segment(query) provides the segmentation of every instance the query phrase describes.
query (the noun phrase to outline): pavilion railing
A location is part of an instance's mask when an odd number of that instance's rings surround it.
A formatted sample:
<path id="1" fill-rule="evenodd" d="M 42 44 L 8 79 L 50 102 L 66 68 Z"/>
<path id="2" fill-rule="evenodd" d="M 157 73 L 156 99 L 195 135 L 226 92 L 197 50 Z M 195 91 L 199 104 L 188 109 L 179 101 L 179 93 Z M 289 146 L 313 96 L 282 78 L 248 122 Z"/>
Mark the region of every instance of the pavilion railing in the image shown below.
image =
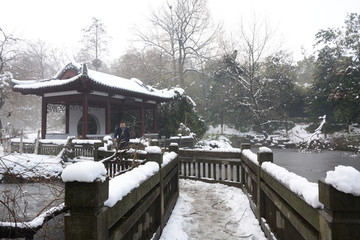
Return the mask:
<path id="1" fill-rule="evenodd" d="M 95 148 L 97 148 L 103 144 L 103 142 L 99 140 L 90 140 L 86 141 L 69 139 L 71 140 L 43 140 L 39 139 L 41 140 L 29 142 L 11 141 L 11 152 L 27 153 L 34 154 L 32 153 L 43 155 L 58 155 L 65 150 L 70 156 L 75 157 L 83 156 L 84 157 L 93 157 Z"/>

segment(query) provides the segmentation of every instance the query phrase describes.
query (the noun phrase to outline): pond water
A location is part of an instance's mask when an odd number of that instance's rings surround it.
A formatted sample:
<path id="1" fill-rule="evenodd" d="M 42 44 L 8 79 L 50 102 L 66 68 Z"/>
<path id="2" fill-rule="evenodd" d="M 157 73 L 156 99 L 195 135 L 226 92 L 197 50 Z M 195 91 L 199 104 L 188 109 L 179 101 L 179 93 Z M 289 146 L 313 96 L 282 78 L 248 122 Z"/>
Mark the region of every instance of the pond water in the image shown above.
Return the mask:
<path id="1" fill-rule="evenodd" d="M 57 206 L 64 202 L 64 184 L 57 182 L 38 182 L 34 183 L 17 184 L 13 183 L 9 184 L 4 183 L 0 184 L 0 221 L 9 221 L 13 222 L 18 221 L 31 221 L 42 211 L 48 210 L 52 207 Z"/>
<path id="2" fill-rule="evenodd" d="M 360 171 L 360 155 L 349 152 L 333 151 L 324 150 L 320 152 L 299 152 L 298 150 L 280 149 L 272 149 L 274 156 L 274 163 L 287 169 L 288 170 L 308 179 L 308 180 L 312 182 L 316 182 L 320 179 L 326 177 L 326 172 L 334 169 L 337 165 L 351 166 Z M 253 152 L 257 152 L 258 151 L 254 149 Z"/>

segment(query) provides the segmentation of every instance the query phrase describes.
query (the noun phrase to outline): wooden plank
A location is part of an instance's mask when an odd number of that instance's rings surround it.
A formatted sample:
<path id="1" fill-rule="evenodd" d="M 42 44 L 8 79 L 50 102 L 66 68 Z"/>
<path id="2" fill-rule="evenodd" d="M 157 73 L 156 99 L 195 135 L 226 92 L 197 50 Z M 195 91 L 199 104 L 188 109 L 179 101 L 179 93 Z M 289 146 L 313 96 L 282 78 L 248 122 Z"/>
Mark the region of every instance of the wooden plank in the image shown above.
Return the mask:
<path id="1" fill-rule="evenodd" d="M 261 184 L 261 188 L 263 191 L 280 211 L 301 235 L 304 239 L 309 240 L 315 240 L 319 239 L 319 235 L 316 229 L 297 212 L 281 197 L 266 184 L 262 182 Z"/>
<path id="2" fill-rule="evenodd" d="M 189 157 L 198 159 L 199 158 L 206 157 L 212 158 L 235 159 L 240 159 L 241 157 L 241 152 L 222 152 L 210 151 L 202 150 L 202 151 L 186 149 L 183 149 L 179 150 L 179 155 L 185 157 Z"/>
<path id="3" fill-rule="evenodd" d="M 236 165 L 240 166 L 241 164 L 241 163 L 240 159 L 234 159 L 216 158 L 194 158 L 179 156 L 179 160 L 181 161 L 194 162 L 211 163 L 215 163 L 229 165 Z"/>
<path id="4" fill-rule="evenodd" d="M 133 189 L 131 192 L 124 196 L 122 200 L 116 203 L 108 212 L 108 223 L 110 228 L 113 224 L 114 224 L 122 217 L 139 201 L 155 187 L 160 181 L 160 173 L 158 172 L 152 176 L 144 182 L 137 188 Z"/>
<path id="5" fill-rule="evenodd" d="M 128 216 L 118 223 L 114 224 L 109 230 L 109 239 L 122 239 L 126 234 L 140 218 L 150 207 L 152 205 L 159 195 L 159 188 L 155 188 L 152 192 L 148 197 L 144 197 L 141 199 L 142 201 L 141 205 L 138 206 L 136 210 L 131 211 L 131 214 L 127 215 Z"/>
<path id="6" fill-rule="evenodd" d="M 183 179 L 195 180 L 209 183 L 218 183 L 223 184 L 229 186 L 240 188 L 242 188 L 242 184 L 241 183 L 226 181 L 221 181 L 207 178 L 203 178 L 189 177 L 180 176 L 180 177 L 178 178 Z"/>
<path id="7" fill-rule="evenodd" d="M 264 180 L 264 182 L 278 194 L 297 212 L 317 230 L 319 231 L 319 212 L 311 206 L 305 202 L 305 200 L 301 197 L 294 193 L 279 181 L 263 170 L 261 170 L 261 176 Z"/>

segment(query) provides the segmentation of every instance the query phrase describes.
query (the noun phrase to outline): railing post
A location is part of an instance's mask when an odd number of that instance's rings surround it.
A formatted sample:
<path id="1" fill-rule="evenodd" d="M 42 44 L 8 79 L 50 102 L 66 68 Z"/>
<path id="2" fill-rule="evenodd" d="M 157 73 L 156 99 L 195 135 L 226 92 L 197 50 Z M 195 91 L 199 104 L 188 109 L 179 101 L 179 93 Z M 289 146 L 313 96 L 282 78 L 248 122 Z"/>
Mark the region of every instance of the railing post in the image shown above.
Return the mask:
<path id="1" fill-rule="evenodd" d="M 161 151 L 160 147 L 153 146 L 145 148 L 145 150 L 146 151 L 147 151 L 146 161 L 153 161 L 158 163 L 160 168 L 159 172 L 160 174 L 160 209 L 159 207 L 160 213 L 160 231 L 161 233 L 165 225 L 164 217 L 165 213 L 164 192 L 164 186 L 161 166 L 163 162 L 163 155 Z"/>
<path id="2" fill-rule="evenodd" d="M 23 152 L 23 129 L 21 129 L 20 136 L 19 151 L 20 154 L 24 153 Z"/>
<path id="3" fill-rule="evenodd" d="M 320 211 L 319 219 L 320 227 L 320 240 L 332 240 L 339 239 L 346 240 L 359 239 L 360 233 L 360 196 L 357 196 L 339 191 L 329 184 L 325 183 L 324 179 L 318 180 L 319 192 L 319 201 L 324 204 L 324 210 Z"/>
<path id="4" fill-rule="evenodd" d="M 94 149 L 93 153 L 94 161 L 99 161 L 98 151 L 99 147 L 105 146 L 104 145 L 104 143 L 102 142 L 99 143 L 95 142 L 94 145 Z"/>
<path id="5" fill-rule="evenodd" d="M 151 148 L 158 148 L 158 151 L 147 152 L 147 154 L 146 158 L 148 161 L 152 161 L 157 162 L 161 167 L 161 165 L 163 161 L 163 156 L 161 152 L 161 149 L 160 148 L 156 146 L 152 146 Z"/>
<path id="6" fill-rule="evenodd" d="M 67 157 L 73 159 L 75 156 L 75 147 L 73 143 L 74 137 L 68 137 L 67 142 L 65 148 L 66 146 L 67 152 Z"/>
<path id="7" fill-rule="evenodd" d="M 40 130 L 38 130 L 37 138 L 35 144 L 35 149 L 34 154 L 38 155 L 39 154 L 40 140 Z"/>
<path id="8" fill-rule="evenodd" d="M 252 148 L 250 147 L 252 146 L 248 143 L 241 143 L 241 150 L 248 149 Z"/>
<path id="9" fill-rule="evenodd" d="M 179 147 L 177 143 L 171 143 L 169 147 L 169 152 L 174 152 L 178 154 L 179 152 Z"/>
<path id="10" fill-rule="evenodd" d="M 166 148 L 166 143 L 165 145 L 166 137 L 165 136 L 161 136 L 161 141 L 163 149 L 164 148 Z"/>
<path id="11" fill-rule="evenodd" d="M 109 183 L 108 178 L 103 182 L 99 180 L 90 183 L 73 181 L 75 182 L 65 182 L 65 205 L 71 210 L 65 216 L 65 239 L 78 240 L 86 239 L 93 240 L 108 239 L 108 227 L 106 211 L 107 207 L 104 207 L 104 203 L 108 198 Z"/>
<path id="12" fill-rule="evenodd" d="M 245 184 L 245 169 L 242 164 L 241 171 L 241 184 Z M 251 147 L 252 146 L 248 143 L 242 143 L 241 146 L 241 151 L 245 150 L 246 149 L 250 149 Z"/>
<path id="13" fill-rule="evenodd" d="M 273 153 L 270 148 L 265 147 L 261 147 L 258 152 L 257 154 L 258 162 L 259 164 L 256 172 L 257 176 L 257 197 L 256 201 L 257 211 L 257 216 L 260 223 L 261 221 L 261 217 L 265 215 L 264 202 L 265 204 L 265 195 L 261 189 L 261 164 L 265 162 L 273 162 Z"/>

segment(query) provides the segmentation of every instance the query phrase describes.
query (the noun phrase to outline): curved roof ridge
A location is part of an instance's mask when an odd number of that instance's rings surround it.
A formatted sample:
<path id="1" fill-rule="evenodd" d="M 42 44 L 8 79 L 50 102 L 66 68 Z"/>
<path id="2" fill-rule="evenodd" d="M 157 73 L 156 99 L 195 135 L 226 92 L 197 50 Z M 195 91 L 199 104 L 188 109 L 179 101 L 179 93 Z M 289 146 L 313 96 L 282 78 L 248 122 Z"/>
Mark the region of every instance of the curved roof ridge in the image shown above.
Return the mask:
<path id="1" fill-rule="evenodd" d="M 90 84 L 96 89 L 103 90 L 109 92 L 121 94 L 127 92 L 129 96 L 130 94 L 146 97 L 160 101 L 165 101 L 169 100 L 173 97 L 163 90 L 159 90 L 145 84 L 141 80 L 133 78 L 129 79 L 109 74 L 88 69 L 85 64 L 81 65 L 76 63 L 69 63 L 52 78 L 41 81 L 32 82 L 24 81 L 14 81 L 13 89 L 28 94 L 35 94 L 53 91 L 58 91 L 62 87 L 70 87 L 70 84 L 75 84 L 76 79 L 84 78 L 88 79 Z M 62 78 L 67 70 L 72 70 L 76 75 L 69 78 L 68 79 Z"/>

